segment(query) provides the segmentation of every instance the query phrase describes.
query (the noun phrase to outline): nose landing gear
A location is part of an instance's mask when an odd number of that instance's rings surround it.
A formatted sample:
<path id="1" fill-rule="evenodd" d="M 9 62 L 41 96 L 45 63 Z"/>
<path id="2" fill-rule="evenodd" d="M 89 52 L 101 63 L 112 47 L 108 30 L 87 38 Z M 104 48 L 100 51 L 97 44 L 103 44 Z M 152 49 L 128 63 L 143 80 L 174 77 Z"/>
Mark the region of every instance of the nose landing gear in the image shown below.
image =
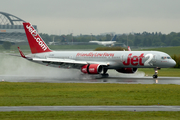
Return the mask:
<path id="1" fill-rule="evenodd" d="M 153 78 L 158 78 L 158 70 L 160 70 L 160 68 L 154 68 L 155 72 L 153 76 Z"/>

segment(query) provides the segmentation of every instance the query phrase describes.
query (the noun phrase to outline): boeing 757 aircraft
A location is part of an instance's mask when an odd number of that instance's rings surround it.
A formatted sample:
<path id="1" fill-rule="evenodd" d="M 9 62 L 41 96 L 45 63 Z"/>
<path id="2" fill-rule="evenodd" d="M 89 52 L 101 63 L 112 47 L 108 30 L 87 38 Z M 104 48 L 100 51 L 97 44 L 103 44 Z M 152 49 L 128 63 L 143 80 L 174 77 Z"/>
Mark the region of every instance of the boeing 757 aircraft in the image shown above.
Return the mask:
<path id="1" fill-rule="evenodd" d="M 22 52 L 18 46 L 18 48 L 20 53 L 22 57 L 30 61 L 31 61 L 49 66 L 61 68 L 65 68 L 69 69 L 73 68 L 81 70 L 82 73 L 87 74 L 101 74 L 103 78 L 104 77 L 108 77 L 107 73 L 108 69 L 115 69 L 117 72 L 122 73 L 134 73 L 136 72 L 138 68 L 154 68 L 155 72 L 155 73 L 152 78 L 157 78 L 158 76 L 158 70 L 161 68 L 167 68 L 172 67 L 176 65 L 176 62 L 167 54 L 163 52 L 153 51 L 131 51 L 129 47 L 129 51 L 53 51 L 49 48 L 30 23 L 23 23 L 25 31 L 29 44 L 32 54 L 27 55 L 25 56 Z"/>
<path id="2" fill-rule="evenodd" d="M 115 42 L 116 38 L 116 34 L 110 41 L 88 41 L 91 43 L 96 43 L 100 45 L 108 46 L 109 45 L 110 46 L 114 46 L 114 44 L 116 41 Z"/>

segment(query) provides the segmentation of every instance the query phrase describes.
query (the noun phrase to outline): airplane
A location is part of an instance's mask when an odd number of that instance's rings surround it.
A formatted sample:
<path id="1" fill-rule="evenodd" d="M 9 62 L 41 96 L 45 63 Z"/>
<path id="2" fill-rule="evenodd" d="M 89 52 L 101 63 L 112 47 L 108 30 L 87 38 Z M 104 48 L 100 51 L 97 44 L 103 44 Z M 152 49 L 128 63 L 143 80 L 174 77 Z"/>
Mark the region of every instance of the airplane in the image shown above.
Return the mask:
<path id="1" fill-rule="evenodd" d="M 109 46 L 107 45 L 111 46 L 115 46 L 114 45 L 116 41 L 115 42 L 116 38 L 117 35 L 116 35 L 109 41 L 89 41 L 89 43 L 96 43 L 100 45 Z"/>
<path id="2" fill-rule="evenodd" d="M 48 45 L 54 45 L 58 43 L 59 42 L 54 42 L 54 38 L 53 36 L 53 41 L 48 43 L 50 44 Z"/>
<path id="3" fill-rule="evenodd" d="M 138 69 L 139 68 L 154 68 L 155 74 L 154 72 L 153 78 L 157 78 L 158 76 L 158 71 L 162 68 L 167 68 L 172 67 L 176 65 L 176 62 L 167 54 L 163 52 L 153 51 L 131 51 L 130 49 L 127 51 L 54 51 L 49 48 L 30 23 L 23 23 L 23 24 L 32 54 L 26 55 L 23 54 L 23 53 L 18 46 L 18 48 L 21 56 L 22 57 L 30 61 L 34 62 L 48 66 L 60 68 L 73 69 L 77 69 L 81 70 L 82 73 L 86 74 L 95 75 L 93 74 L 98 75 L 98 74 L 103 77 L 109 77 L 108 72 L 107 74 L 108 69 L 115 69 L 117 72 L 122 73 L 130 74 L 135 73 Z"/>

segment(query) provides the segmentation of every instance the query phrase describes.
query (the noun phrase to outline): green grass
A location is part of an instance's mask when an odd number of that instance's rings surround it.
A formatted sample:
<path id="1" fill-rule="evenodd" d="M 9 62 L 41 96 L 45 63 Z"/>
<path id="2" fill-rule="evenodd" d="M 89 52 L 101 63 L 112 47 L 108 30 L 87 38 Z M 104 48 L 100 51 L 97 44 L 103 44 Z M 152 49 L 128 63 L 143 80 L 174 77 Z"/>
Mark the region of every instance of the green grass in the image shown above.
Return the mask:
<path id="1" fill-rule="evenodd" d="M 106 48 L 101 45 L 54 45 L 56 46 L 52 45 L 47 45 L 53 50 L 75 50 L 73 49 L 79 50 L 77 49 L 81 50 L 79 49 L 86 50 L 91 50 L 89 49 L 95 50 L 95 49 L 100 47 L 101 48 Z M 177 47 L 165 47 L 146 49 L 140 49 L 138 50 L 145 51 L 149 51 L 153 50 L 154 51 L 160 51 L 165 52 L 170 55 L 175 55 L 173 54 L 179 55 L 180 53 L 180 46 L 175 46 Z M 12 45 L 10 50 L 7 51 L 18 51 L 17 47 L 19 46 L 22 50 L 28 50 L 30 51 L 29 45 Z M 0 47 L 0 51 L 6 51 L 2 46 L 1 44 Z M 113 47 L 109 49 L 108 47 L 108 51 L 109 50 L 116 48 L 117 47 Z M 118 47 L 117 48 L 118 50 Z M 132 50 L 133 52 L 133 49 Z"/>
<path id="2" fill-rule="evenodd" d="M 173 77 L 180 77 L 180 69 L 178 68 L 163 68 L 160 70 L 158 70 L 158 76 Z M 144 74 L 147 76 L 152 76 L 154 73 L 154 69 L 152 68 L 138 68 L 138 71 L 142 71 L 146 73 Z"/>
<path id="3" fill-rule="evenodd" d="M 80 49 L 84 50 L 88 49 L 87 50 L 91 49 L 94 50 L 96 48 L 102 46 L 100 45 L 55 45 L 57 46 L 52 45 L 50 46 L 49 47 L 53 50 L 69 50 L 78 49 L 76 50 Z"/>
<path id="4" fill-rule="evenodd" d="M 164 47 L 160 48 L 162 47 L 158 48 L 146 49 L 141 49 L 141 51 L 147 50 L 148 51 L 152 50 L 155 51 L 161 51 L 166 53 L 170 55 L 175 55 L 173 54 L 180 55 L 180 46 L 175 46 L 177 47 Z"/>
<path id="5" fill-rule="evenodd" d="M 36 105 L 45 106 L 54 106 L 58 105 L 62 106 L 71 105 L 158 105 L 158 103 L 161 105 L 180 105 L 180 85 L 166 85 L 154 84 L 150 85 L 132 84 L 109 84 L 111 83 L 105 84 L 101 83 L 97 84 L 79 83 L 16 83 L 0 82 L 0 106 L 38 106 Z"/>
<path id="6" fill-rule="evenodd" d="M 27 112 L 0 112 L 0 119 L 3 120 L 40 120 L 38 119 L 47 120 L 58 120 L 62 119 L 71 120 L 111 120 L 109 119 L 118 120 L 178 120 L 180 117 L 180 112 L 136 112 L 118 111 L 58 111 L 40 112 L 33 112 L 29 111 Z"/>

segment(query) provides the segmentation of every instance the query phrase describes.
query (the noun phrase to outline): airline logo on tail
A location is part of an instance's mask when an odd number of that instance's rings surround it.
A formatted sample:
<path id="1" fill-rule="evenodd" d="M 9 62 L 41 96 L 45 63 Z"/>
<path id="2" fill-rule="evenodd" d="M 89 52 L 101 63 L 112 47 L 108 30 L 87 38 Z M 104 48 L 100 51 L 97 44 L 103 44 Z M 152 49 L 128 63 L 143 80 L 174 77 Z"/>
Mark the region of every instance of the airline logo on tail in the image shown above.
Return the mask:
<path id="1" fill-rule="evenodd" d="M 33 53 L 38 53 L 47 52 L 51 52 L 51 51 L 42 39 L 38 34 L 37 32 L 30 23 L 23 23 L 27 38 L 31 49 L 32 54 Z"/>
<path id="2" fill-rule="evenodd" d="M 40 38 L 37 33 L 35 29 L 34 31 L 34 28 L 30 25 L 31 26 L 26 25 L 26 27 L 29 31 L 36 41 L 44 51 L 48 48 L 47 47 Z"/>

